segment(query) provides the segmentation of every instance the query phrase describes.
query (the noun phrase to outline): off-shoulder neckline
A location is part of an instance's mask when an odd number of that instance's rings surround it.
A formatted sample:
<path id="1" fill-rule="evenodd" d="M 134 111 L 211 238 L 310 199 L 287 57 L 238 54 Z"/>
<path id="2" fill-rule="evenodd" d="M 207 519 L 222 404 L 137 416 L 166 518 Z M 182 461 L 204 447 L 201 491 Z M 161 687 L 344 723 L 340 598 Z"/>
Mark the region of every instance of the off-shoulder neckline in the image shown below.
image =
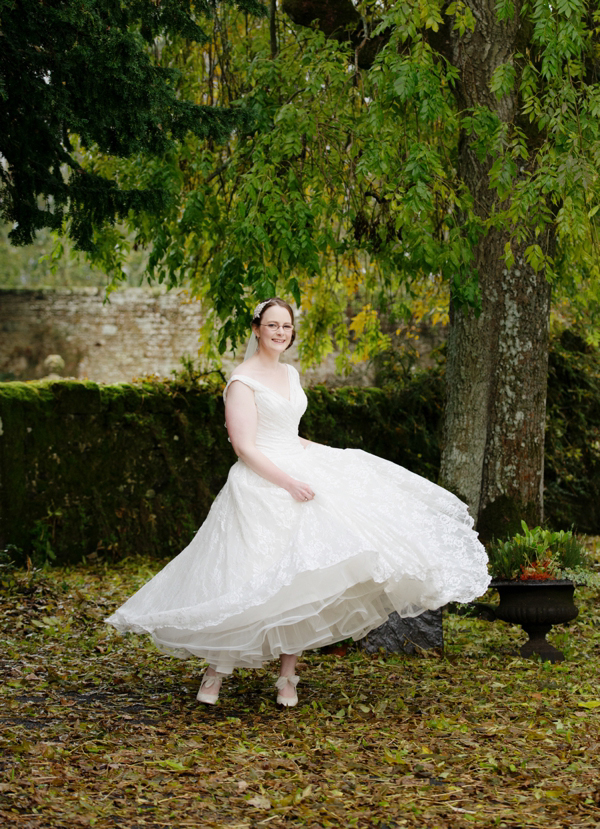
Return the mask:
<path id="1" fill-rule="evenodd" d="M 270 387 L 248 375 L 237 373 L 232 374 L 227 385 L 228 387 L 232 381 L 242 379 L 247 379 L 278 396 L 287 402 L 291 402 L 292 392 L 292 373 L 290 364 L 282 363 L 286 366 L 288 377 L 289 397 L 284 396 Z"/>

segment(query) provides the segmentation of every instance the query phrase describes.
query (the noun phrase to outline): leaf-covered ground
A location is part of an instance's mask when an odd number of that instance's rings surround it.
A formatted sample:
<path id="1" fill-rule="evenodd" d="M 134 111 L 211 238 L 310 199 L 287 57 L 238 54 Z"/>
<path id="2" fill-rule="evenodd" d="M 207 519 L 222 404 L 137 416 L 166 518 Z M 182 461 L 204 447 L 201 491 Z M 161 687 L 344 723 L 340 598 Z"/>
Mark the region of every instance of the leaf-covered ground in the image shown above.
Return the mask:
<path id="1" fill-rule="evenodd" d="M 515 647 L 526 638 L 520 629 L 445 613 L 445 654 L 384 658 L 351 651 L 344 657 L 311 653 L 299 665 L 301 703 L 296 709 L 278 710 L 274 701 L 275 666 L 258 672 L 240 672 L 226 683 L 217 707 L 202 706 L 194 700 L 203 664 L 160 656 L 146 637 L 122 637 L 101 622 L 105 616 L 158 568 L 158 563 L 140 559 L 108 567 L 98 564 L 5 578 L 1 609 L 3 683 L 1 687 L 0 821 L 4 826 L 37 829 L 71 829 L 75 827 L 269 827 L 408 827 L 412 829 L 477 826 L 515 829 L 600 826 L 600 614 L 593 591 L 577 589 L 580 617 L 568 628 L 557 628 L 549 638 L 566 652 L 567 662 L 555 665 L 516 658 Z"/>

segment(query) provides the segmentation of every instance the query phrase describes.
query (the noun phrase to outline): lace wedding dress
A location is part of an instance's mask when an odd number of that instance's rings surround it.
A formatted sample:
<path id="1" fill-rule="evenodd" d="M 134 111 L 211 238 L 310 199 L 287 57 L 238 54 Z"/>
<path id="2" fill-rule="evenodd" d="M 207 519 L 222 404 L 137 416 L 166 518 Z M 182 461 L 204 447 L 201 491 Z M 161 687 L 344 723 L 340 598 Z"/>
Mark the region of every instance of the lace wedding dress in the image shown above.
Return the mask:
<path id="1" fill-rule="evenodd" d="M 199 656 L 226 674 L 236 667 L 256 667 L 282 653 L 296 653 L 351 637 L 358 639 L 384 622 L 394 609 L 402 616 L 414 616 L 452 601 L 467 602 L 484 593 L 489 583 L 485 550 L 479 542 L 466 506 L 448 491 L 399 466 L 359 450 L 312 445 L 304 449 L 298 439 L 298 423 L 308 404 L 296 370 L 289 365 L 290 400 L 249 377 L 236 375 L 228 382 L 241 382 L 253 389 L 258 413 L 257 448 L 293 477 L 310 484 L 315 494 L 313 501 L 298 502 L 285 490 L 263 479 L 240 460 L 233 466 L 206 519 L 189 546 L 106 620 L 120 631 L 149 632 L 160 649 L 180 657 Z"/>

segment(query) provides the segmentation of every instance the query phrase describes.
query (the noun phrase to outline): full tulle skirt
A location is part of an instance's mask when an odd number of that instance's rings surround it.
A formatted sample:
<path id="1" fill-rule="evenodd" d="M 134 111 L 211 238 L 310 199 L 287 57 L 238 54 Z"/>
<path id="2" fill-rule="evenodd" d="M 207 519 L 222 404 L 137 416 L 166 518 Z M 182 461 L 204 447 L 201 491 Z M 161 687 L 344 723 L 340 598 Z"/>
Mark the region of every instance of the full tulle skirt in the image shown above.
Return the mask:
<path id="1" fill-rule="evenodd" d="M 240 460 L 234 465 L 207 518 L 189 546 L 106 620 L 120 631 L 148 632 L 161 650 L 179 657 L 200 656 L 225 674 L 237 667 L 257 667 L 283 653 L 297 653 L 351 637 L 357 640 L 384 622 L 393 610 L 408 618 L 452 601 L 467 602 L 483 594 L 489 583 L 485 550 L 479 542 L 466 506 L 450 492 L 396 465 L 359 450 L 342 450 L 316 445 L 303 449 L 298 442 L 295 450 L 269 451 L 274 462 L 295 478 L 311 484 L 316 498 L 298 503 L 284 490 L 260 477 Z"/>

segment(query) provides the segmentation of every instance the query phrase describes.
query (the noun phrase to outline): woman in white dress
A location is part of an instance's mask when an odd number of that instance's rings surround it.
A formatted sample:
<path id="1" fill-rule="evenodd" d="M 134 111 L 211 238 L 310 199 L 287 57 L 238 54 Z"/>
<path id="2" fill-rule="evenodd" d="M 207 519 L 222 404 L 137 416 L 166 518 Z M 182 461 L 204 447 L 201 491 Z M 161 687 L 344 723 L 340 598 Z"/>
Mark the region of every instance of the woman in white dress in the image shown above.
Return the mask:
<path id="1" fill-rule="evenodd" d="M 280 675 L 276 683 L 278 704 L 297 705 L 295 666 L 299 653 L 350 637 L 359 639 L 384 622 L 393 610 L 408 618 L 452 601 L 467 602 L 481 595 L 488 586 L 487 558 L 465 505 L 451 493 L 406 469 L 359 450 L 334 449 L 299 437 L 298 426 L 307 404 L 296 369 L 279 360 L 295 339 L 293 309 L 285 302 L 275 297 L 257 305 L 251 326 L 258 350 L 234 371 L 224 391 L 227 430 L 238 458 L 205 521 L 188 547 L 106 620 L 120 631 L 149 632 L 160 649 L 179 657 L 200 656 L 209 662 L 197 698 L 208 705 L 217 702 L 222 679 L 237 667 L 260 667 L 264 662 L 280 657 Z"/>

